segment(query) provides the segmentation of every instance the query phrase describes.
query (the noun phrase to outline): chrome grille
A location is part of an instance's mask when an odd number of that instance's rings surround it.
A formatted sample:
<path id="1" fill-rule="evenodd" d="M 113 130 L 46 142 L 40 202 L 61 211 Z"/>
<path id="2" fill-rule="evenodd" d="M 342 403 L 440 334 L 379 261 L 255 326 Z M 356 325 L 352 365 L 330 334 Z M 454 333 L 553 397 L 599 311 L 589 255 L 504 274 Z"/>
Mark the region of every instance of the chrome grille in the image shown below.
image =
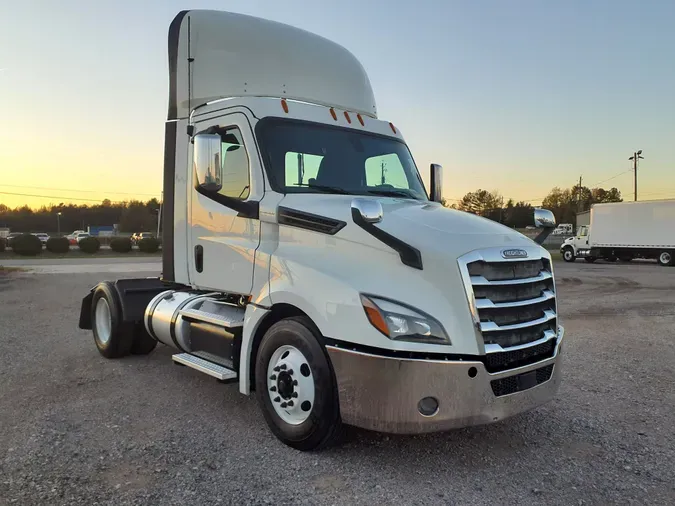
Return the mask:
<path id="1" fill-rule="evenodd" d="M 554 280 L 550 260 L 541 256 L 539 248 L 525 248 L 528 252 L 528 259 L 503 259 L 498 249 L 471 253 L 460 259 L 460 267 L 474 318 L 487 351 L 501 351 L 508 348 L 533 346 L 543 343 L 557 336 L 557 311 Z"/>

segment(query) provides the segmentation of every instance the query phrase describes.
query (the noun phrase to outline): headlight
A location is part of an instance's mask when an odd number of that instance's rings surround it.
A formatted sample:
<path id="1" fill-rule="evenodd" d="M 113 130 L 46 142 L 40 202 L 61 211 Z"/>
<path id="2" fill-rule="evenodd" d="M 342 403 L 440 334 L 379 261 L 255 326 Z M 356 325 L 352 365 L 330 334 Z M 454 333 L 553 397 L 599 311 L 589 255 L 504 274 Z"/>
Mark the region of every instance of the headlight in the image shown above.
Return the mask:
<path id="1" fill-rule="evenodd" d="M 440 323 L 428 315 L 418 310 L 402 304 L 378 297 L 361 295 L 361 302 L 367 317 L 371 324 L 384 335 L 393 340 L 438 344 L 450 344 L 450 340 Z"/>

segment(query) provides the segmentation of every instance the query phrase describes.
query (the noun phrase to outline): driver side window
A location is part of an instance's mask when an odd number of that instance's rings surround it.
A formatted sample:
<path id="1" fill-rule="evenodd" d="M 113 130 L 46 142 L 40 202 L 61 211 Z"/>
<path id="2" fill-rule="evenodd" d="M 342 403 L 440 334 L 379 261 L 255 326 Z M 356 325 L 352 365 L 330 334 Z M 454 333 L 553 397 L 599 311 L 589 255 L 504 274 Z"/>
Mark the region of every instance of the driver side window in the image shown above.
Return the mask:
<path id="1" fill-rule="evenodd" d="M 250 193 L 249 160 L 240 130 L 235 127 L 228 128 L 220 133 L 222 140 L 222 148 L 221 177 L 222 187 L 219 193 L 225 196 L 246 200 Z"/>
<path id="2" fill-rule="evenodd" d="M 377 156 L 366 159 L 365 163 L 366 185 L 369 187 L 375 187 L 385 185 L 389 185 L 395 188 L 406 189 L 410 188 L 405 171 L 397 154 L 394 153 L 390 154 Z"/>

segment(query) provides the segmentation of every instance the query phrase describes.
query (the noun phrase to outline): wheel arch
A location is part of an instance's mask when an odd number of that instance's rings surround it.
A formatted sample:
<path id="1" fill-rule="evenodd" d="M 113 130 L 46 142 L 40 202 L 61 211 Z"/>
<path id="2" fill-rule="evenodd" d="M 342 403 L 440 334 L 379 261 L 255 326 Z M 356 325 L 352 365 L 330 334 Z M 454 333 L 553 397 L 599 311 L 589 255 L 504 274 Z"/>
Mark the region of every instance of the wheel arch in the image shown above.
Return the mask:
<path id="1" fill-rule="evenodd" d="M 251 322 L 254 327 L 249 337 L 242 342 L 239 371 L 240 375 L 239 381 L 241 393 L 248 395 L 254 390 L 255 380 L 255 362 L 260 344 L 266 332 L 276 323 L 284 319 L 301 316 L 306 318 L 311 324 L 317 334 L 321 335 L 319 328 L 309 315 L 303 310 L 292 304 L 286 302 L 282 303 L 273 304 L 260 318 L 257 322 Z"/>

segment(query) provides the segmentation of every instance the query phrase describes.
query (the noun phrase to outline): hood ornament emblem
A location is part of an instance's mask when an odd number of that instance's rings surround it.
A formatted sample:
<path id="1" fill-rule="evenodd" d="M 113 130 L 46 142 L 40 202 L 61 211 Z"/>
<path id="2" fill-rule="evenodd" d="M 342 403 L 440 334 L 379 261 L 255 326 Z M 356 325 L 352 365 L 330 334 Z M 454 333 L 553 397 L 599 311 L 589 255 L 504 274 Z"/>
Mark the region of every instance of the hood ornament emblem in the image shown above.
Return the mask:
<path id="1" fill-rule="evenodd" d="M 528 254 L 526 250 L 520 249 L 506 249 L 501 251 L 502 258 L 508 259 L 527 258 Z"/>

